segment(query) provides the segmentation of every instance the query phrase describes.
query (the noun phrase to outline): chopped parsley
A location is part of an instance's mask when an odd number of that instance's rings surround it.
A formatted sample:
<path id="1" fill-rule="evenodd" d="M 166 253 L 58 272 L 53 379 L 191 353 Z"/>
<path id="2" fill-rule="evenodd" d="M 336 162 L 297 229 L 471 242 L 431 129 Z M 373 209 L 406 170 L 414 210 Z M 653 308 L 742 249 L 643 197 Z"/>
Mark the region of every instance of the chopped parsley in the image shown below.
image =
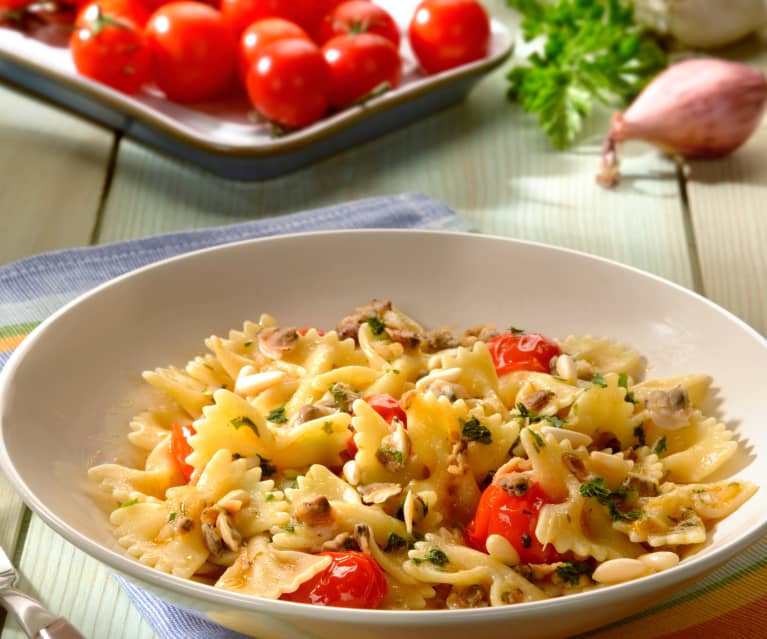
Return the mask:
<path id="1" fill-rule="evenodd" d="M 404 466 L 403 452 L 388 446 L 381 446 L 376 453 L 376 457 L 381 464 L 388 465 L 395 462 L 400 468 Z"/>
<path id="2" fill-rule="evenodd" d="M 639 402 L 635 399 L 633 391 L 628 391 L 628 376 L 624 373 L 620 373 L 618 380 L 618 386 L 623 388 L 627 391 L 625 395 L 625 401 L 633 404 L 637 404 Z"/>
<path id="3" fill-rule="evenodd" d="M 581 575 L 591 575 L 592 571 L 588 563 L 579 562 L 565 561 L 556 568 L 555 572 L 564 582 L 575 586 L 579 584 Z"/>
<path id="4" fill-rule="evenodd" d="M 329 421 L 324 421 L 323 424 L 322 428 L 325 433 L 329 435 L 333 433 L 333 422 L 328 420 Z"/>
<path id="5" fill-rule="evenodd" d="M 638 424 L 633 430 L 633 436 L 637 439 L 639 446 L 646 446 L 646 440 L 644 428 L 642 423 Z"/>
<path id="6" fill-rule="evenodd" d="M 253 345 L 253 341 L 251 340 L 247 340 L 249 341 L 244 342 L 244 346 L 247 348 L 251 347 Z"/>
<path id="7" fill-rule="evenodd" d="M 513 335 L 520 335 L 525 333 L 526 331 L 523 329 L 512 326 L 510 326 L 508 330 Z"/>
<path id="8" fill-rule="evenodd" d="M 541 421 L 549 422 L 553 426 L 559 428 L 565 425 L 565 421 L 555 416 L 544 415 L 531 410 L 527 406 L 521 402 L 517 402 L 516 407 L 519 412 L 510 414 L 510 418 L 519 417 L 526 419 L 529 424 L 537 423 Z"/>
<path id="9" fill-rule="evenodd" d="M 663 455 L 666 451 L 667 448 L 666 437 L 665 435 L 659 439 L 654 448 L 653 451 L 659 457 Z"/>
<path id="10" fill-rule="evenodd" d="M 120 508 L 123 508 L 132 506 L 138 503 L 138 498 L 134 498 L 130 500 L 120 504 Z"/>
<path id="11" fill-rule="evenodd" d="M 642 513 L 638 510 L 623 511 L 618 506 L 623 506 L 625 501 L 633 492 L 622 487 L 614 491 L 609 488 L 603 478 L 597 477 L 581 484 L 579 491 L 581 496 L 592 498 L 596 499 L 600 504 L 607 507 L 612 521 L 632 521 L 640 518 Z"/>
<path id="12" fill-rule="evenodd" d="M 534 444 L 537 452 L 540 452 L 541 449 L 545 447 L 545 443 L 542 437 L 535 431 L 529 428 L 527 428 L 534 440 Z"/>
<path id="13" fill-rule="evenodd" d="M 249 417 L 245 416 L 240 416 L 235 418 L 230 421 L 231 425 L 236 429 L 243 427 L 247 427 L 252 429 L 257 436 L 259 436 L 259 432 L 256 425 Z"/>
<path id="14" fill-rule="evenodd" d="M 607 382 L 601 373 L 597 373 L 592 377 L 591 383 L 604 388 L 608 386 Z"/>
<path id="15" fill-rule="evenodd" d="M 281 529 L 289 533 L 294 533 L 295 531 L 295 525 L 291 524 L 286 524 L 280 526 Z"/>
<path id="16" fill-rule="evenodd" d="M 267 421 L 277 424 L 283 424 L 287 423 L 288 419 L 285 412 L 285 406 L 283 405 L 278 407 L 271 410 L 267 415 Z"/>
<path id="17" fill-rule="evenodd" d="M 172 523 L 176 518 L 177 517 L 177 513 L 175 512 L 171 512 L 168 517 L 167 521 L 168 523 Z"/>
<path id="18" fill-rule="evenodd" d="M 376 336 L 380 336 L 384 332 L 385 326 L 384 322 L 379 318 L 375 316 L 366 319 L 367 323 L 370 328 L 373 335 Z"/>
<path id="19" fill-rule="evenodd" d="M 271 460 L 263 457 L 259 456 L 259 464 L 262 471 L 262 478 L 267 478 L 273 475 L 277 472 L 277 467 L 271 464 Z"/>
<path id="20" fill-rule="evenodd" d="M 390 532 L 388 536 L 387 543 L 384 549 L 385 552 L 389 552 L 393 550 L 397 550 L 408 546 L 407 540 L 393 532 Z"/>
<path id="21" fill-rule="evenodd" d="M 487 427 L 483 426 L 475 416 L 473 416 L 468 420 L 459 420 L 462 425 L 462 434 L 463 438 L 469 441 L 476 441 L 482 444 L 488 445 L 492 443 L 492 437 L 491 432 Z"/>
<path id="22" fill-rule="evenodd" d="M 272 501 L 276 498 L 274 493 L 267 493 L 265 497 L 265 501 L 268 502 Z"/>
<path id="23" fill-rule="evenodd" d="M 427 554 L 425 558 L 413 558 L 414 563 L 419 564 L 425 561 L 432 563 L 438 567 L 442 567 L 449 562 L 448 556 L 439 547 L 432 547 Z"/>
<path id="24" fill-rule="evenodd" d="M 337 407 L 340 408 L 347 402 L 348 396 L 347 392 L 342 385 L 338 383 L 334 383 L 329 389 L 329 391 Z"/>

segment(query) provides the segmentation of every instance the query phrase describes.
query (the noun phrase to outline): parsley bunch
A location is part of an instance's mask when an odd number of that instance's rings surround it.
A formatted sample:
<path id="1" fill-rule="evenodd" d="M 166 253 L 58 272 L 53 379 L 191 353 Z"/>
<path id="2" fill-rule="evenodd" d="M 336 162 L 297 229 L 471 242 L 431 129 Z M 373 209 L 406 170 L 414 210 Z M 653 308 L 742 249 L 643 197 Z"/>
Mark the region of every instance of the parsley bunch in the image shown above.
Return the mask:
<path id="1" fill-rule="evenodd" d="M 564 149 L 572 143 L 581 129 L 584 118 L 590 114 L 595 102 L 606 104 L 629 103 L 659 71 L 667 65 L 667 56 L 656 38 L 634 22 L 632 3 L 622 0 L 507 0 L 508 4 L 523 15 L 522 31 L 525 41 L 543 38 L 543 49 L 530 54 L 525 65 L 513 68 L 508 76 L 509 83 L 508 97 L 519 102 L 525 111 L 538 114 L 539 123 L 557 148 Z"/>

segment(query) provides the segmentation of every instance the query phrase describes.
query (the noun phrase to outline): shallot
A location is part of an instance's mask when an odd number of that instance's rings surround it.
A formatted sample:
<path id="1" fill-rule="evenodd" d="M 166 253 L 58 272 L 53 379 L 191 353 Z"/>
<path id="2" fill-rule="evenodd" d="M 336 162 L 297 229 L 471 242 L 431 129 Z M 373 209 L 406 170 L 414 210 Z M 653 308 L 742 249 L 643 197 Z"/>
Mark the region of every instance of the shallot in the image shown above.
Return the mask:
<path id="1" fill-rule="evenodd" d="M 637 22 L 645 25 L 657 32 L 670 35 L 687 47 L 709 49 L 721 47 L 735 42 L 767 25 L 767 3 L 763 0 L 660 0 L 634 0 L 634 12 Z"/>
<path id="2" fill-rule="evenodd" d="M 615 186 L 619 179 L 618 143 L 628 140 L 643 140 L 658 146 L 670 155 L 688 158 L 709 158 L 727 155 L 743 144 L 751 135 L 759 124 L 767 102 L 767 80 L 760 70 L 747 65 L 711 58 L 698 58 L 683 61 L 673 65 L 656 77 L 642 92 L 625 112 L 614 114 L 611 128 L 604 142 L 601 171 L 597 178 L 598 183 L 607 187 Z"/>

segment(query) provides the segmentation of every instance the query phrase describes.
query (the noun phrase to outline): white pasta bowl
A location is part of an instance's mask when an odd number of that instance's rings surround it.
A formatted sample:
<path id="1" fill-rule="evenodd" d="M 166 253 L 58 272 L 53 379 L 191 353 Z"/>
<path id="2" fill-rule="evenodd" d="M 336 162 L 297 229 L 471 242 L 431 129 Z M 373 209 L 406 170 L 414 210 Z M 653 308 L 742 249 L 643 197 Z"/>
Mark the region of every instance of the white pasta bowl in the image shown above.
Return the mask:
<path id="1" fill-rule="evenodd" d="M 486 236 L 420 231 L 349 231 L 294 235 L 237 243 L 181 256 L 138 270 L 104 285 L 73 302 L 41 325 L 23 342 L 4 369 L 0 391 L 0 459 L 6 473 L 29 507 L 57 532 L 90 555 L 155 594 L 241 632 L 265 639 L 358 637 L 389 639 L 460 638 L 470 632 L 486 639 L 516 636 L 532 639 L 573 635 L 639 611 L 706 574 L 767 533 L 767 469 L 767 449 L 761 371 L 767 370 L 767 342 L 752 329 L 718 306 L 670 282 L 609 261 L 542 245 Z M 266 311 L 285 325 L 331 327 L 350 310 L 373 298 L 387 298 L 427 326 L 464 328 L 486 322 L 520 326 L 556 337 L 588 334 L 616 339 L 647 356 L 649 377 L 698 372 L 713 376 L 712 410 L 734 431 L 740 449 L 716 477 L 738 477 L 762 487 L 732 515 L 715 526 L 705 546 L 672 569 L 626 583 L 561 598 L 495 608 L 430 611 L 374 611 L 327 608 L 248 597 L 159 572 L 128 557 L 111 535 L 109 520 L 87 479 L 87 469 L 96 463 L 137 458 L 127 440 L 128 422 L 148 400 L 140 372 L 172 363 L 180 365 L 203 350 L 202 340 L 210 334 L 221 334 Z M 40 446 L 55 433 L 56 446 Z"/>

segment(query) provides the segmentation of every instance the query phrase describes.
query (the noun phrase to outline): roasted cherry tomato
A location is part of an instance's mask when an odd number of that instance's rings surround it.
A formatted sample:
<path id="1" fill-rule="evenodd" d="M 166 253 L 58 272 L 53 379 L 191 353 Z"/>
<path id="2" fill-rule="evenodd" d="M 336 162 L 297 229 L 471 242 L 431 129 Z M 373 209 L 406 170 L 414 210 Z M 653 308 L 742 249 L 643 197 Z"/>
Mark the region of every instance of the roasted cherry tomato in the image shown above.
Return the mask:
<path id="1" fill-rule="evenodd" d="M 203 3 L 186 1 L 167 4 L 159 8 L 150 18 L 146 30 L 153 56 L 154 72 L 157 84 L 170 100 L 185 103 L 192 103 L 216 98 L 228 90 L 235 72 L 237 41 L 225 24 L 219 11 Z"/>
<path id="2" fill-rule="evenodd" d="M 423 0 L 417 7 L 409 26 L 408 35 L 414 54 L 425 71 L 430 74 L 442 71 L 480 59 L 487 55 L 490 39 L 490 22 L 487 12 L 477 0 Z"/>
<path id="3" fill-rule="evenodd" d="M 194 451 L 188 441 L 188 438 L 195 434 L 196 431 L 192 425 L 186 425 L 182 426 L 174 423 L 171 427 L 171 437 L 170 441 L 171 453 L 178 465 L 180 471 L 188 484 L 194 471 L 194 467 L 187 463 L 186 458 Z"/>
<path id="4" fill-rule="evenodd" d="M 336 36 L 346 34 L 373 33 L 383 36 L 392 42 L 396 48 L 400 45 L 400 34 L 398 26 L 392 16 L 381 7 L 367 0 L 350 0 L 339 5 L 323 19 L 319 28 L 317 39 L 319 43 L 324 43 Z"/>
<path id="5" fill-rule="evenodd" d="M 259 113 L 276 124 L 291 129 L 306 126 L 320 119 L 328 110 L 331 84 L 330 70 L 319 48 L 306 40 L 291 38 L 277 41 L 265 47 L 251 66 L 247 76 L 247 89 L 252 104 Z"/>
<path id="6" fill-rule="evenodd" d="M 332 86 L 330 97 L 331 106 L 341 108 L 372 94 L 375 89 L 389 90 L 398 86 L 401 78 L 401 60 L 397 49 L 387 38 L 371 33 L 339 35 L 323 45 L 322 50 L 331 72 Z"/>
<path id="7" fill-rule="evenodd" d="M 493 534 L 501 535 L 516 549 L 522 563 L 550 563 L 562 559 L 554 547 L 548 544 L 544 547 L 535 536 L 535 532 L 541 508 L 549 502 L 538 484 L 532 484 L 523 495 L 512 494 L 494 483 L 486 488 L 481 497 L 474 518 L 465 531 L 466 542 L 473 548 L 486 552 L 485 544 L 488 537 Z"/>
<path id="8" fill-rule="evenodd" d="M 487 345 L 494 363 L 498 377 L 513 371 L 524 370 L 548 373 L 550 360 L 562 352 L 557 344 L 540 334 L 535 333 L 527 334 L 514 334 L 508 331 L 488 341 Z"/>
<path id="9" fill-rule="evenodd" d="M 80 74 L 129 94 L 137 92 L 150 77 L 151 55 L 147 41 L 139 26 L 127 17 L 115 16 L 103 13 L 102 8 L 97 2 L 84 8 L 77 20 L 77 24 L 70 39 L 70 49 L 75 67 Z"/>
<path id="10" fill-rule="evenodd" d="M 399 401 L 392 396 L 384 393 L 365 397 L 364 401 L 372 407 L 386 422 L 391 423 L 395 417 L 399 419 L 406 428 L 407 424 L 407 419 L 405 411 L 401 407 Z"/>
<path id="11" fill-rule="evenodd" d="M 267 18 L 253 23 L 245 29 L 240 38 L 239 53 L 239 68 L 240 78 L 244 86 L 246 82 L 247 72 L 254 61 L 264 47 L 278 40 L 290 38 L 302 39 L 311 42 L 309 35 L 300 27 L 294 23 L 281 18 Z"/>
<path id="12" fill-rule="evenodd" d="M 387 593 L 387 584 L 382 570 L 374 560 L 364 553 L 350 551 L 348 552 L 329 552 L 319 553 L 331 557 L 331 563 L 327 568 L 299 586 L 295 592 L 283 594 L 281 599 L 296 602 L 335 607 L 376 609 Z"/>

